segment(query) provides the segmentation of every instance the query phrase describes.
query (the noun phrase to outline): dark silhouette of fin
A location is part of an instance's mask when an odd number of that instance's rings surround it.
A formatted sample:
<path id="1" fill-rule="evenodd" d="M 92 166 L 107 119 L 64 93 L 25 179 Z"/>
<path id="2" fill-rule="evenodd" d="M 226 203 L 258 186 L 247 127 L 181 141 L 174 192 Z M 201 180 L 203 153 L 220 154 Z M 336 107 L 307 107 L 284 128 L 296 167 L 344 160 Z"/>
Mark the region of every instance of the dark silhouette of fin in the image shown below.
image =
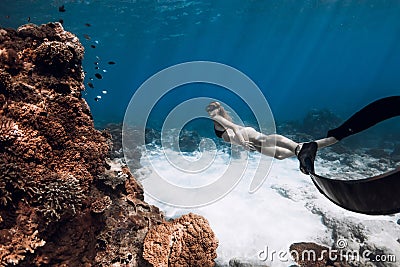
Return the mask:
<path id="1" fill-rule="evenodd" d="M 305 174 L 315 173 L 314 172 L 314 163 L 318 147 L 317 143 L 315 142 L 311 142 L 309 143 L 304 143 L 301 148 L 299 153 L 298 153 L 297 157 L 300 163 L 300 170 Z"/>
<path id="2" fill-rule="evenodd" d="M 378 123 L 390 118 L 397 116 L 400 116 L 400 96 L 392 96 L 377 100 L 368 105 L 356 113 L 346 121 L 342 125 L 337 128 L 328 131 L 327 137 L 334 137 L 338 140 L 342 140 L 342 139 L 354 134 L 358 133 L 371 127 Z"/>
<path id="3" fill-rule="evenodd" d="M 377 176 L 359 180 L 345 180 L 329 179 L 316 174 L 311 173 L 310 176 L 315 185 L 322 194 L 334 203 L 343 208 L 352 211 L 365 214 L 374 215 L 385 215 L 400 212 L 400 169 L 399 169 Z"/>
<path id="4" fill-rule="evenodd" d="M 312 143 L 307 143 L 303 154 L 299 152 L 298 158 L 300 162 L 300 168 L 302 172 L 309 174 L 315 185 L 321 193 L 334 203 L 345 209 L 356 212 L 372 215 L 385 215 L 400 212 L 400 169 L 385 173 L 381 175 L 359 180 L 347 180 L 329 179 L 314 173 L 314 162 L 316 151 L 314 155 L 313 146 L 307 145 Z M 328 137 L 332 136 L 339 140 L 360 132 L 373 126 L 378 123 L 390 118 L 400 115 L 400 96 L 392 96 L 377 100 L 357 112 L 339 127 L 328 132 Z"/>

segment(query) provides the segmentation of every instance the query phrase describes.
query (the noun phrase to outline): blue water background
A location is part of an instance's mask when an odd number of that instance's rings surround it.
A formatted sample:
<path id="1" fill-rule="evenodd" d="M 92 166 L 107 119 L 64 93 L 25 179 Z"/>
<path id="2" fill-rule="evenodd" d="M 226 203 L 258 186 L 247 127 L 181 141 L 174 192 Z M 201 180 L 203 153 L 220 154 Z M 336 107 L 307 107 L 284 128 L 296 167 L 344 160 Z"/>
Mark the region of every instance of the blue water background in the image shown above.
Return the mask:
<path id="1" fill-rule="evenodd" d="M 260 88 L 268 101 L 276 120 L 301 120 L 311 108 L 327 108 L 344 118 L 376 99 L 387 96 L 400 94 L 400 0 L 369 0 L 350 1 L 316 0 L 305 1 L 291 0 L 275 0 L 177 1 L 173 0 L 99 1 L 37 1 L 1 0 L 0 5 L 0 26 L 5 27 L 17 27 L 28 22 L 39 24 L 62 19 L 64 28 L 78 36 L 86 49 L 83 65 L 86 72 L 85 83 L 92 82 L 96 88 L 86 87 L 85 97 L 89 103 L 97 125 L 122 121 L 128 103 L 137 88 L 147 79 L 158 71 L 178 63 L 197 60 L 215 61 L 232 66 L 249 76 Z M 224 89 L 209 85 L 192 84 L 163 101 L 159 111 L 153 112 L 161 121 L 170 108 L 184 100 L 199 96 L 207 96 L 223 99 L 235 106 L 236 112 L 251 121 L 251 113 L 245 104 L 234 98 Z M 104 77 L 100 80 L 93 76 L 97 71 Z M 65 6 L 65 12 L 59 12 L 58 6 Z M 116 65 L 108 65 L 107 61 L 115 61 Z M 94 101 L 97 95 L 103 96 L 99 101 Z M 98 61 L 99 70 L 94 69 Z"/>

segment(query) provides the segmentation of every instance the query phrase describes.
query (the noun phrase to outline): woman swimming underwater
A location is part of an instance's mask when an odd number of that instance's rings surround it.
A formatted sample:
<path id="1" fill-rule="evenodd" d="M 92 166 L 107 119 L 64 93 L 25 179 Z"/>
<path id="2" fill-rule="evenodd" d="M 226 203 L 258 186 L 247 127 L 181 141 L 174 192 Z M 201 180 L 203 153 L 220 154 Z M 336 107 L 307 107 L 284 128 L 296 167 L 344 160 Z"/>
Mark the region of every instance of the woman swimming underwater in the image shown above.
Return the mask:
<path id="1" fill-rule="evenodd" d="M 300 162 L 300 169 L 304 174 L 314 173 L 314 162 L 317 150 L 324 147 L 332 145 L 345 138 L 365 130 L 380 122 L 396 116 L 400 116 L 400 96 L 391 96 L 379 99 L 369 104 L 357 112 L 337 128 L 328 131 L 327 137 L 313 142 L 303 143 L 297 143 L 292 140 L 281 135 L 276 134 L 266 135 L 257 131 L 251 127 L 244 127 L 233 123 L 231 118 L 219 102 L 212 102 L 205 108 L 209 115 L 214 122 L 214 129 L 217 136 L 228 142 L 240 145 L 249 150 L 255 150 L 265 155 L 280 159 L 284 159 L 296 155 Z"/>
<path id="2" fill-rule="evenodd" d="M 265 155 L 279 159 L 283 159 L 296 155 L 300 163 L 300 169 L 304 174 L 309 174 L 315 185 L 322 194 L 334 203 L 348 210 L 365 214 L 376 215 L 386 215 L 400 212 L 400 205 L 398 194 L 400 187 L 400 168 L 380 175 L 358 180 L 349 181 L 341 179 L 325 178 L 314 173 L 314 162 L 318 148 L 329 146 L 347 137 L 363 131 L 381 122 L 394 117 L 400 116 L 400 96 L 389 96 L 372 102 L 354 114 L 337 128 L 328 131 L 327 137 L 313 142 L 303 143 L 297 143 L 283 136 L 275 134 L 267 135 L 258 132 L 253 128 L 236 125 L 219 102 L 211 102 L 206 109 L 213 121 L 216 135 L 228 142 L 238 144 L 250 150 L 256 150 Z"/>
<path id="3" fill-rule="evenodd" d="M 280 160 L 297 155 L 298 156 L 304 143 L 298 143 L 282 135 L 274 134 L 267 135 L 259 132 L 251 127 L 246 127 L 235 124 L 224 108 L 220 103 L 215 101 L 210 103 L 206 108 L 206 110 L 211 118 L 214 122 L 214 129 L 217 136 L 227 142 L 243 146 L 246 150 L 257 151 L 267 156 L 270 156 Z M 317 148 L 321 148 L 335 144 L 338 140 L 334 137 L 328 137 L 322 139 L 316 140 Z"/>

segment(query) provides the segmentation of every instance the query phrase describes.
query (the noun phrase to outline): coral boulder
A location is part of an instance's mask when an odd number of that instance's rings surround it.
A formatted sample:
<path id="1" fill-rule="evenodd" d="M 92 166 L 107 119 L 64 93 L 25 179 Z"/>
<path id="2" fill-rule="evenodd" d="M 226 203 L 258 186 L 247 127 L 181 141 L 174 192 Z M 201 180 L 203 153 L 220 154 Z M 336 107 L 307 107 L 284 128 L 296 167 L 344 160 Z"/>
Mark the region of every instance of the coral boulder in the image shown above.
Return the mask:
<path id="1" fill-rule="evenodd" d="M 154 266 L 160 267 L 175 266 L 214 266 L 214 260 L 216 257 L 216 250 L 218 242 L 206 219 L 201 216 L 190 213 L 179 218 L 171 222 L 165 222 L 152 229 L 147 234 L 144 243 L 143 257 Z"/>

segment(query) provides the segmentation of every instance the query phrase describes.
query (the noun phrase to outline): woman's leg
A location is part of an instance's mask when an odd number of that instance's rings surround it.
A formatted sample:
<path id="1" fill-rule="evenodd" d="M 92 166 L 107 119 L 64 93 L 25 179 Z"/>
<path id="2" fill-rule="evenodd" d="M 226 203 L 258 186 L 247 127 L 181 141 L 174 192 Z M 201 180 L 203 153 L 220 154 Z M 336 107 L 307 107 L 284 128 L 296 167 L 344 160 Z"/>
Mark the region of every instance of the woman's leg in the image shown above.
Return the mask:
<path id="1" fill-rule="evenodd" d="M 339 127 L 328 131 L 328 137 L 334 137 L 338 140 L 342 139 L 365 130 L 375 125 L 376 124 L 393 117 L 400 116 L 400 96 L 392 96 L 390 97 L 383 98 L 375 101 L 366 106 L 352 116 Z"/>
<path id="2" fill-rule="evenodd" d="M 294 151 L 298 145 L 299 144 L 290 139 L 284 136 L 276 134 L 266 135 L 262 134 L 258 134 L 260 135 L 256 138 L 261 143 L 263 147 L 270 147 L 274 146 L 282 148 L 284 148 L 293 152 L 294 154 Z"/>
<path id="3" fill-rule="evenodd" d="M 260 134 L 252 141 L 258 151 L 263 154 L 269 156 L 273 157 L 277 159 L 284 159 L 295 155 L 295 150 L 298 144 L 290 139 L 281 135 L 276 134 L 268 135 Z"/>
<path id="4" fill-rule="evenodd" d="M 256 150 L 266 156 L 273 157 L 280 160 L 288 158 L 294 156 L 294 153 L 291 151 L 285 148 L 271 146 L 267 147 L 255 146 Z"/>
<path id="5" fill-rule="evenodd" d="M 257 138 L 256 146 L 259 146 L 260 148 L 259 152 L 263 153 L 263 154 L 268 156 L 272 156 L 278 159 L 283 159 L 294 156 L 296 152 L 300 151 L 302 145 L 284 136 L 276 134 L 268 135 L 260 134 Z M 339 141 L 335 137 L 328 137 L 314 141 L 317 143 L 318 149 L 332 145 Z"/>
<path id="6" fill-rule="evenodd" d="M 338 140 L 334 137 L 329 137 L 321 139 L 314 141 L 317 143 L 318 147 L 318 149 L 332 145 L 338 142 Z"/>

